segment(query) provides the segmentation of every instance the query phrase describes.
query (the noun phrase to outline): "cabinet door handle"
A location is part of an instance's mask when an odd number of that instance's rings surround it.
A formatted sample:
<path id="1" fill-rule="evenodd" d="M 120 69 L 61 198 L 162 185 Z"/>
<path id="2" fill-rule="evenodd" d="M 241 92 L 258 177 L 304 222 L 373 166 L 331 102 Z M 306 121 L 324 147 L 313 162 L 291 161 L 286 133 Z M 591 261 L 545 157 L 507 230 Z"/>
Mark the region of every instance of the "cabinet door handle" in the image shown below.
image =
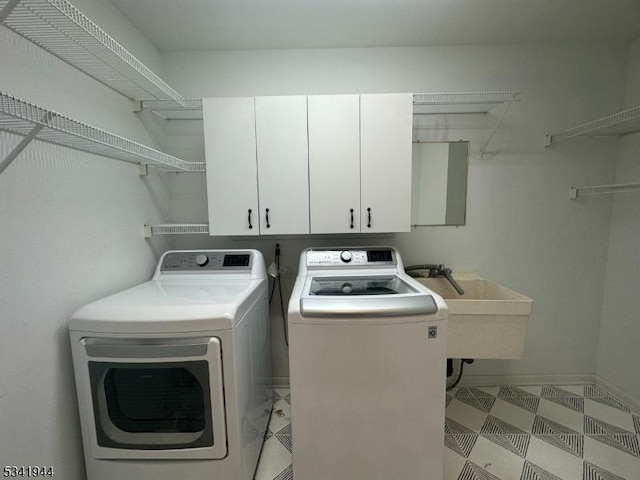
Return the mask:
<path id="1" fill-rule="evenodd" d="M 354 227 L 354 210 L 352 207 L 350 210 L 350 215 L 351 219 L 350 224 L 350 228 L 353 229 Z"/>
<path id="2" fill-rule="evenodd" d="M 368 222 L 367 227 L 370 228 L 371 228 L 371 208 L 367 208 L 368 216 Z"/>
<path id="3" fill-rule="evenodd" d="M 251 219 L 252 209 L 248 209 L 248 223 L 249 229 L 252 229 L 253 227 L 251 221 Z"/>
<path id="4" fill-rule="evenodd" d="M 269 217 L 269 208 L 266 208 L 265 212 L 266 222 L 266 228 L 270 228 Z"/>

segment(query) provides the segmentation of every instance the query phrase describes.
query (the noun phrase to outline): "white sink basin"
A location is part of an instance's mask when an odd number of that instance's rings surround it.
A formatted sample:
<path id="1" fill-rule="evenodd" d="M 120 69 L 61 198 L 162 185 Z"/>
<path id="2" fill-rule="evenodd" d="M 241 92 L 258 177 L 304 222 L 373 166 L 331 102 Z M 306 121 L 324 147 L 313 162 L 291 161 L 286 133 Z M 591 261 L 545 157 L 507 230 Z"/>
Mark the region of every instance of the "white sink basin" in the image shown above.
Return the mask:
<path id="1" fill-rule="evenodd" d="M 448 341 L 447 358 L 475 358 L 513 359 L 522 358 L 527 325 L 531 316 L 533 300 L 503 286 L 482 278 L 457 278 L 453 276 L 465 292 L 461 297 L 445 278 L 417 278 L 420 282 L 443 297 L 449 308 Z"/>

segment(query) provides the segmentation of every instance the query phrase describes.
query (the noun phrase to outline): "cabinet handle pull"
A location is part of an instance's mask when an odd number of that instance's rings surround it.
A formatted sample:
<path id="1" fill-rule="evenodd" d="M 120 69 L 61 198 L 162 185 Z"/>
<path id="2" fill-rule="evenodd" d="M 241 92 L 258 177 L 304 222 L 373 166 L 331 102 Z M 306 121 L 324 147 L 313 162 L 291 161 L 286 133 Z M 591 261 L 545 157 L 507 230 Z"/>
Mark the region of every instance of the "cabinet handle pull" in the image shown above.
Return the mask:
<path id="1" fill-rule="evenodd" d="M 371 228 L 371 208 L 367 208 L 368 216 L 368 222 L 367 227 L 370 228 Z"/>
<path id="2" fill-rule="evenodd" d="M 266 226 L 268 228 L 270 228 L 269 217 L 269 208 L 266 208 Z"/>
<path id="3" fill-rule="evenodd" d="M 251 219 L 252 209 L 248 209 L 248 221 L 249 229 L 252 229 L 253 227 L 251 221 Z"/>
<path id="4" fill-rule="evenodd" d="M 352 207 L 350 210 L 351 221 L 350 222 L 350 228 L 353 229 L 354 227 L 354 210 Z"/>

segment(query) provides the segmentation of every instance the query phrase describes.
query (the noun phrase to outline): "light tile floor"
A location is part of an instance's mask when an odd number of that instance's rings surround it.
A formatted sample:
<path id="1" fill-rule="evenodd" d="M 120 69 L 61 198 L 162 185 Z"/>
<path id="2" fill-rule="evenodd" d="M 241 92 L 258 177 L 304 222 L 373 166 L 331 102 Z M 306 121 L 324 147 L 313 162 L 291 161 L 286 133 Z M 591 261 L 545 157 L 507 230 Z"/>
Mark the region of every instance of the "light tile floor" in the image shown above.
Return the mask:
<path id="1" fill-rule="evenodd" d="M 593 385 L 573 385 L 567 386 L 542 385 L 536 386 L 460 387 L 446 393 L 444 480 L 640 480 L 640 415 L 602 389 Z M 290 397 L 288 389 L 275 389 L 274 409 L 256 474 L 255 480 L 293 480 Z"/>

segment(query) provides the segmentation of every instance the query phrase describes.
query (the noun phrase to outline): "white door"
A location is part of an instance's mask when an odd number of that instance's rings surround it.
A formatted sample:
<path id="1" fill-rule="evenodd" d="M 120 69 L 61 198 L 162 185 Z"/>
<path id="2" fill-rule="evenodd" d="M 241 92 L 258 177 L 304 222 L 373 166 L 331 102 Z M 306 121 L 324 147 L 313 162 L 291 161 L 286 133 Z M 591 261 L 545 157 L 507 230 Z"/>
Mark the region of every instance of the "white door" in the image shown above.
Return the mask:
<path id="1" fill-rule="evenodd" d="M 309 234 L 309 189 L 307 119 L 307 96 L 282 96 L 280 97 L 256 97 L 255 102 L 257 150 L 260 234 Z"/>
<path id="2" fill-rule="evenodd" d="M 254 98 L 204 98 L 203 103 L 204 135 L 205 145 L 207 191 L 210 235 L 259 235 L 255 123 Z"/>
<path id="3" fill-rule="evenodd" d="M 354 95 L 308 96 L 309 155 L 310 221 L 311 233 L 350 233 L 360 232 L 360 143 L 359 95 Z"/>
<path id="4" fill-rule="evenodd" d="M 361 232 L 400 232 L 411 231 L 411 177 L 412 155 L 412 125 L 413 103 L 411 94 L 373 94 L 360 96 L 361 186 Z"/>

